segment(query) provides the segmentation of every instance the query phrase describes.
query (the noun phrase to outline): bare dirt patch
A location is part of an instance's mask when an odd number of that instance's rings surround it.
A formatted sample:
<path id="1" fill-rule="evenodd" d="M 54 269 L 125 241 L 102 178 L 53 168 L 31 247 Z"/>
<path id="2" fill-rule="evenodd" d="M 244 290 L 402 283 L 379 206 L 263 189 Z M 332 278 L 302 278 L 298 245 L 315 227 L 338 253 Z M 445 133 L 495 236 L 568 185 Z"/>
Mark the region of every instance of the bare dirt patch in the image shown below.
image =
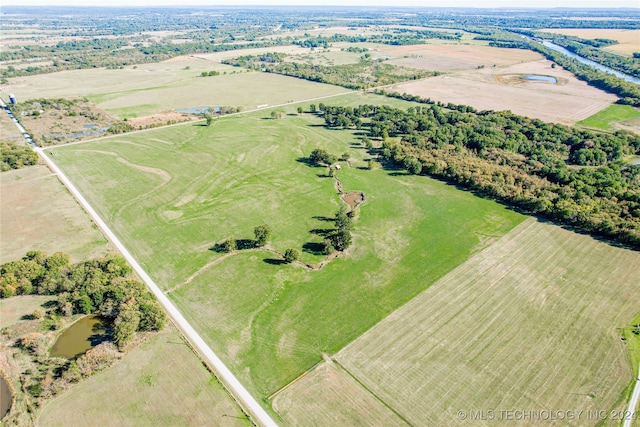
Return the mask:
<path id="1" fill-rule="evenodd" d="M 470 45 L 450 45 L 446 44 L 436 45 L 415 45 L 380 48 L 380 55 L 389 55 L 392 59 L 388 63 L 395 65 L 438 71 L 456 71 L 476 69 L 480 67 L 504 67 L 519 63 L 530 62 L 541 58 L 539 54 L 527 50 L 495 48 L 486 46 Z"/>
<path id="2" fill-rule="evenodd" d="M 46 166 L 38 165 L 17 170 L 2 172 L 0 176 L 0 187 L 2 198 L 0 205 L 0 263 L 21 258 L 28 250 L 40 250 L 50 253 L 61 251 L 68 253 L 77 261 L 90 256 L 98 256 L 106 252 L 110 246 L 85 213 L 59 181 Z"/>
<path id="3" fill-rule="evenodd" d="M 153 115 L 128 119 L 128 123 L 137 129 L 143 129 L 167 125 L 184 122 L 201 120 L 202 116 L 191 114 L 180 113 L 175 111 L 168 110 Z"/>
<path id="4" fill-rule="evenodd" d="M 605 108 L 617 100 L 616 96 L 592 87 L 581 81 L 565 70 L 551 67 L 551 61 L 539 60 L 500 68 L 487 68 L 471 71 L 464 71 L 448 75 L 435 77 L 420 81 L 392 86 L 391 91 L 412 94 L 442 102 L 469 105 L 479 110 L 509 110 L 517 114 L 540 119 L 546 121 L 567 124 L 573 124 L 588 117 Z M 508 78 L 515 75 L 519 76 L 528 74 L 545 75 L 555 77 L 559 84 Z"/>
<path id="5" fill-rule="evenodd" d="M 340 198 L 349 206 L 349 211 L 353 211 L 355 209 L 361 204 L 363 203 L 365 198 L 364 193 L 360 192 L 349 192 L 341 194 Z"/>

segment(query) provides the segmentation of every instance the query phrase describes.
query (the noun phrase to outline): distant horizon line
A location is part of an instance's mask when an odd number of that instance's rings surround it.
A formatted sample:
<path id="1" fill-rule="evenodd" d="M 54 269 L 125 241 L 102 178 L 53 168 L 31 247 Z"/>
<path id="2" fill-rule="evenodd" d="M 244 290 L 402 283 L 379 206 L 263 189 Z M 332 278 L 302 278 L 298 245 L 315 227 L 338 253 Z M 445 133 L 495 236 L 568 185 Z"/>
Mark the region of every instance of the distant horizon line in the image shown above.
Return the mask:
<path id="1" fill-rule="evenodd" d="M 81 9 L 104 8 L 213 8 L 217 7 L 240 8 L 271 8 L 275 7 L 294 8 L 304 7 L 309 8 L 366 8 L 389 9 L 397 9 L 401 8 L 410 9 L 497 9 L 512 10 L 516 9 L 525 10 L 538 10 L 542 9 L 549 10 L 607 10 L 636 9 L 640 10 L 640 6 L 636 7 L 627 6 L 609 7 L 589 6 L 585 7 L 563 6 L 540 6 L 536 7 L 530 6 L 433 6 L 407 5 L 390 6 L 380 5 L 348 5 L 288 4 L 209 4 L 205 5 L 199 4 L 190 4 L 184 5 L 180 4 L 166 5 L 76 5 L 72 4 L 62 5 L 45 5 L 47 4 L 36 5 L 6 4 L 2 8 L 12 7 L 29 8 L 76 8 Z"/>

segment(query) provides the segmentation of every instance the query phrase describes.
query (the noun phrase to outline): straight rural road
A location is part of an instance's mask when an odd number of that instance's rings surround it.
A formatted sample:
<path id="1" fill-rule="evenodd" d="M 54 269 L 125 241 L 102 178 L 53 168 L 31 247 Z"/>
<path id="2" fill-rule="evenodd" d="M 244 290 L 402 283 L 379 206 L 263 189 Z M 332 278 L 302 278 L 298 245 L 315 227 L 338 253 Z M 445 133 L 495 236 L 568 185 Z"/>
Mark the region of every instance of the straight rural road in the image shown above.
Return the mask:
<path id="1" fill-rule="evenodd" d="M 106 236 L 129 263 L 166 310 L 174 322 L 196 348 L 212 369 L 217 373 L 219 377 L 242 403 L 249 412 L 255 422 L 266 427 L 278 427 L 275 422 L 238 380 L 187 321 L 177 308 L 160 289 L 96 212 L 68 178 L 52 160 L 44 153 L 44 149 L 38 147 L 34 149 L 68 189 Z"/>
<path id="2" fill-rule="evenodd" d="M 632 423 L 634 419 L 640 419 L 640 411 L 636 411 L 640 397 L 640 364 L 638 370 L 638 375 L 636 379 L 634 390 L 628 406 L 626 415 L 628 415 L 624 422 L 623 427 L 631 427 Z M 636 417 L 633 416 L 635 410 L 636 412 Z"/>
<path id="3" fill-rule="evenodd" d="M 16 118 L 9 114 L 18 128 L 29 143 L 81 205 L 104 234 L 107 239 L 114 245 L 160 302 L 173 321 L 205 360 L 209 367 L 216 373 L 218 377 L 230 391 L 241 403 L 252 419 L 255 424 L 267 427 L 277 427 L 276 423 L 239 381 L 188 322 L 177 308 L 168 298 L 135 259 L 63 172 L 44 152 L 44 148 L 36 147 L 31 138 L 20 124 Z M 6 104 L 0 98 L 0 108 L 6 109 Z"/>

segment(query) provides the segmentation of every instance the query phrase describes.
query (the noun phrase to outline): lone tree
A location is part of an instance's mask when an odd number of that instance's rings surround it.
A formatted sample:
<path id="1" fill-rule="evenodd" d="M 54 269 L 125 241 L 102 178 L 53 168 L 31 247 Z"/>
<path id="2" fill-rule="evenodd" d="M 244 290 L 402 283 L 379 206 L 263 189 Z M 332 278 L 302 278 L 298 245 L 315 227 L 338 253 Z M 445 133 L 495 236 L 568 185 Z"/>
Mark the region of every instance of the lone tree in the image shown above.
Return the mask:
<path id="1" fill-rule="evenodd" d="M 222 243 L 221 248 L 223 252 L 231 252 L 236 250 L 237 248 L 237 243 L 235 239 L 234 238 L 230 238 L 228 239 Z"/>
<path id="2" fill-rule="evenodd" d="M 298 114 L 302 114 L 303 113 L 303 109 L 300 105 L 298 108 L 297 106 L 297 112 Z"/>
<path id="3" fill-rule="evenodd" d="M 258 226 L 254 228 L 254 234 L 257 246 L 264 246 L 269 238 L 271 234 L 271 230 L 269 226 L 265 224 Z"/>
<path id="4" fill-rule="evenodd" d="M 213 122 L 213 118 L 211 114 L 205 114 L 204 116 L 206 120 L 206 124 L 207 126 L 211 126 L 212 122 Z"/>
<path id="5" fill-rule="evenodd" d="M 285 251 L 284 255 L 284 259 L 286 263 L 291 263 L 299 259 L 299 252 L 295 249 L 290 248 Z"/>

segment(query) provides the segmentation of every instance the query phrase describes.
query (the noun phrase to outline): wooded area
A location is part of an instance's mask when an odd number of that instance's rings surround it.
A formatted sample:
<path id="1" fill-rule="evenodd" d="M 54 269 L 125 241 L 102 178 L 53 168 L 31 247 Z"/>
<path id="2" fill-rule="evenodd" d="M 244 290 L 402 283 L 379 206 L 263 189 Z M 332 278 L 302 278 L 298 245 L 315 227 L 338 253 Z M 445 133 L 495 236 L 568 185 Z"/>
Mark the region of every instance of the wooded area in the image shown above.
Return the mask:
<path id="1" fill-rule="evenodd" d="M 519 116 L 509 112 L 477 111 L 467 106 L 444 105 L 422 100 L 429 105 L 412 107 L 406 111 L 384 106 L 362 105 L 356 108 L 335 107 L 319 105 L 327 126 L 335 128 L 359 128 L 368 130 L 368 136 L 382 140 L 381 146 L 370 150 L 390 165 L 402 168 L 413 174 L 424 174 L 440 178 L 509 204 L 528 213 L 542 215 L 592 234 L 604 236 L 635 247 L 640 247 L 640 166 L 627 163 L 626 158 L 640 153 L 640 137 L 620 131 L 613 133 L 597 133 Z M 391 95 L 415 100 L 413 96 Z"/>

